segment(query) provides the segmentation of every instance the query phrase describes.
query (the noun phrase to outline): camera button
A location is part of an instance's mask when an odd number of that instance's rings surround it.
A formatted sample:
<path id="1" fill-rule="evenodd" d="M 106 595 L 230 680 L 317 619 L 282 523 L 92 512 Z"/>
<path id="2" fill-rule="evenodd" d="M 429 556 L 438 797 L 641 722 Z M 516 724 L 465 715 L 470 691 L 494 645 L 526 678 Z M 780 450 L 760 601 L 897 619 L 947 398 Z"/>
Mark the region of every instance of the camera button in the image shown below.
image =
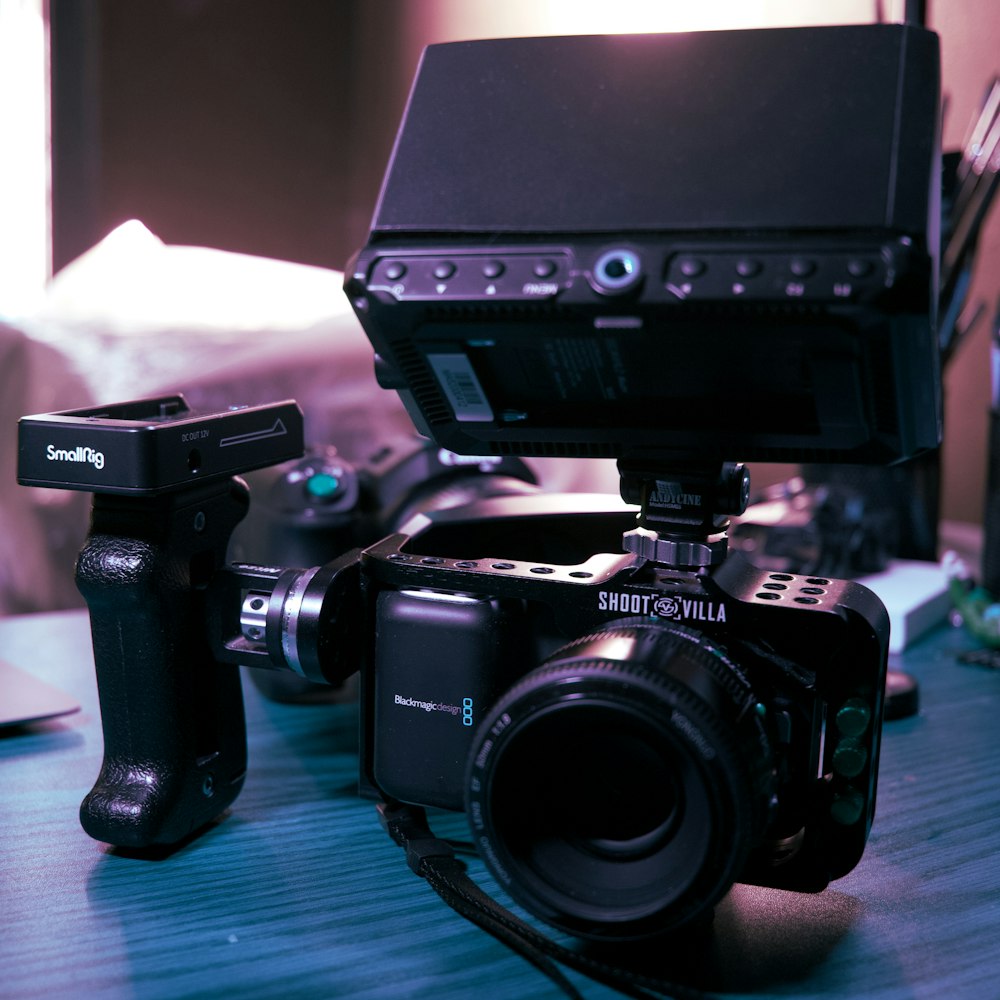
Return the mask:
<path id="1" fill-rule="evenodd" d="M 396 261 L 388 264 L 385 270 L 385 276 L 388 281 L 397 281 L 405 276 L 407 270 L 405 265 L 400 262 Z"/>
<path id="2" fill-rule="evenodd" d="M 544 259 L 536 262 L 533 267 L 533 272 L 536 277 L 541 278 L 546 278 L 552 276 L 556 270 L 556 262 Z"/>
<path id="3" fill-rule="evenodd" d="M 743 258 L 738 260 L 735 266 L 735 270 L 740 277 L 747 278 L 753 277 L 759 274 L 763 268 L 763 264 L 758 260 L 751 258 Z"/>
<path id="4" fill-rule="evenodd" d="M 840 825 L 851 826 L 861 819 L 864 811 L 865 801 L 864 797 L 857 789 L 849 788 L 842 792 L 834 795 L 830 810 L 831 818 Z"/>
<path id="5" fill-rule="evenodd" d="M 860 737 L 868 728 L 872 717 L 871 708 L 860 698 L 855 697 L 850 699 L 843 704 L 837 712 L 835 718 L 837 728 L 841 734 L 847 737 Z"/>
<path id="6" fill-rule="evenodd" d="M 816 271 L 816 263 L 811 260 L 803 258 L 792 258 L 789 264 L 789 269 L 792 275 L 796 277 L 807 277 Z"/>
<path id="7" fill-rule="evenodd" d="M 706 265 L 704 261 L 694 257 L 683 257 L 679 259 L 677 266 L 680 272 L 684 277 L 691 278 L 696 277 L 704 273 L 706 269 Z"/>
<path id="8" fill-rule="evenodd" d="M 444 261 L 437 264 L 433 270 L 433 276 L 439 280 L 445 280 L 449 278 L 456 272 L 456 267 L 452 262 Z"/>
<path id="9" fill-rule="evenodd" d="M 327 473 L 316 473 L 305 482 L 305 490 L 309 497 L 320 502 L 330 502 L 338 496 L 342 488 L 341 480 L 335 476 Z"/>
<path id="10" fill-rule="evenodd" d="M 503 262 L 495 260 L 485 262 L 482 268 L 483 276 L 489 279 L 494 279 L 500 277 L 505 271 L 505 266 Z"/>
<path id="11" fill-rule="evenodd" d="M 867 749 L 855 740 L 851 738 L 846 738 L 838 745 L 834 751 L 832 760 L 834 772 L 843 777 L 850 778 L 857 777 L 864 769 L 868 760 Z"/>

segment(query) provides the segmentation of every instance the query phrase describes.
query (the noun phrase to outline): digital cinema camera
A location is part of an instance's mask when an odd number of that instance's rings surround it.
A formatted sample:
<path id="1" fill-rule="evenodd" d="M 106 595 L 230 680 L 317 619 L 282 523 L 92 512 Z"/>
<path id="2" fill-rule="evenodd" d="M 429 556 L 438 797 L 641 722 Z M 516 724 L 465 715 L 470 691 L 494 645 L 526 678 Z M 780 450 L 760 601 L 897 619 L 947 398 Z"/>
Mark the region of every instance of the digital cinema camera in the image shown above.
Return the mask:
<path id="1" fill-rule="evenodd" d="M 420 431 L 446 451 L 434 470 L 492 479 L 498 464 L 539 456 L 617 459 L 625 503 L 504 486 L 452 502 L 428 499 L 385 533 L 317 567 L 224 564 L 231 532 L 247 508 L 247 490 L 236 474 L 297 456 L 302 418 L 291 402 L 212 415 L 190 414 L 181 397 L 24 418 L 20 426 L 20 482 L 94 491 L 93 527 L 76 572 L 90 609 L 106 746 L 103 770 L 80 810 L 86 832 L 102 841 L 139 847 L 180 841 L 231 805 L 245 777 L 245 738 L 238 664 L 284 669 L 333 685 L 360 670 L 362 791 L 395 802 L 466 812 L 475 848 L 502 885 L 531 913 L 580 937 L 638 939 L 684 925 L 712 907 L 735 881 L 813 892 L 852 869 L 864 848 L 874 809 L 889 623 L 880 601 L 857 583 L 760 570 L 726 551 L 726 521 L 747 503 L 747 473 L 729 460 L 895 462 L 938 445 L 940 404 L 935 330 L 939 163 L 937 38 L 915 26 L 883 25 L 617 37 L 532 38 L 433 45 L 424 53 L 366 246 L 349 265 L 345 289 L 375 349 L 380 384 L 399 391 Z M 362 513 L 337 478 L 307 465 L 285 486 Z"/>

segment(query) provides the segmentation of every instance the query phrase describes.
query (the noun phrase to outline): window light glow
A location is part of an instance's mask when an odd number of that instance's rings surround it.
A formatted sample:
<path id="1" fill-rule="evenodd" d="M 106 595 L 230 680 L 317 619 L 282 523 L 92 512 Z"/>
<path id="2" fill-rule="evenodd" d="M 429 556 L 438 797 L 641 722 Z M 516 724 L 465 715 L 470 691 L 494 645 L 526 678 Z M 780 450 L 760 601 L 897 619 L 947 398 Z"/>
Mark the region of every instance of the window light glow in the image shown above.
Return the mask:
<path id="1" fill-rule="evenodd" d="M 640 33 L 868 22 L 875 19 L 876 0 L 620 0 L 616 4 L 603 0 L 507 0 L 503 5 L 472 3 L 467 0 L 433 0 L 421 6 L 421 27 L 435 40 L 522 35 Z"/>
<path id="2" fill-rule="evenodd" d="M 50 261 L 48 211 L 49 189 L 46 36 L 41 0 L 0 0 L 0 319 L 11 319 L 30 311 L 44 289 Z"/>

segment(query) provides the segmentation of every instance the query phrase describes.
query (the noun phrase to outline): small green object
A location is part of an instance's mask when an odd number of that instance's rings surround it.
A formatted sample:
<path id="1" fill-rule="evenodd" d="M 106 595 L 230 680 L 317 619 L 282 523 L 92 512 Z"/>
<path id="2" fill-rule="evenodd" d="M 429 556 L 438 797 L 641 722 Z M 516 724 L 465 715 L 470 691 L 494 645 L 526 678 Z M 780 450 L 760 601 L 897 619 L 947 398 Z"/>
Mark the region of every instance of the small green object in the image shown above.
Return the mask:
<path id="1" fill-rule="evenodd" d="M 949 590 L 953 605 L 960 615 L 964 626 L 981 643 L 991 648 L 1000 648 L 1000 607 L 990 593 L 980 586 L 974 586 L 969 579 L 953 576 L 949 583 Z"/>

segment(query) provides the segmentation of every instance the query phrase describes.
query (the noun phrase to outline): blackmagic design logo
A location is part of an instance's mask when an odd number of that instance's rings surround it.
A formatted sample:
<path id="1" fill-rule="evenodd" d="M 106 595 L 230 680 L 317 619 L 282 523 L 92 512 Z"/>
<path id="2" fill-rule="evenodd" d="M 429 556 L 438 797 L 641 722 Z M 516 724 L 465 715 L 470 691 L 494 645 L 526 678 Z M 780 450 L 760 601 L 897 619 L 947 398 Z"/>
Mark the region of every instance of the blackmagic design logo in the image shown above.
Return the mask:
<path id="1" fill-rule="evenodd" d="M 598 610 L 653 616 L 678 621 L 683 620 L 709 622 L 726 622 L 726 606 L 719 602 L 674 596 L 630 592 L 598 591 Z"/>
<path id="2" fill-rule="evenodd" d="M 426 712 L 441 712 L 455 716 L 464 710 L 458 706 L 445 703 L 416 699 L 395 694 L 394 699 L 394 703 L 401 706 L 420 709 Z M 471 700 L 469 706 L 471 711 Z"/>

